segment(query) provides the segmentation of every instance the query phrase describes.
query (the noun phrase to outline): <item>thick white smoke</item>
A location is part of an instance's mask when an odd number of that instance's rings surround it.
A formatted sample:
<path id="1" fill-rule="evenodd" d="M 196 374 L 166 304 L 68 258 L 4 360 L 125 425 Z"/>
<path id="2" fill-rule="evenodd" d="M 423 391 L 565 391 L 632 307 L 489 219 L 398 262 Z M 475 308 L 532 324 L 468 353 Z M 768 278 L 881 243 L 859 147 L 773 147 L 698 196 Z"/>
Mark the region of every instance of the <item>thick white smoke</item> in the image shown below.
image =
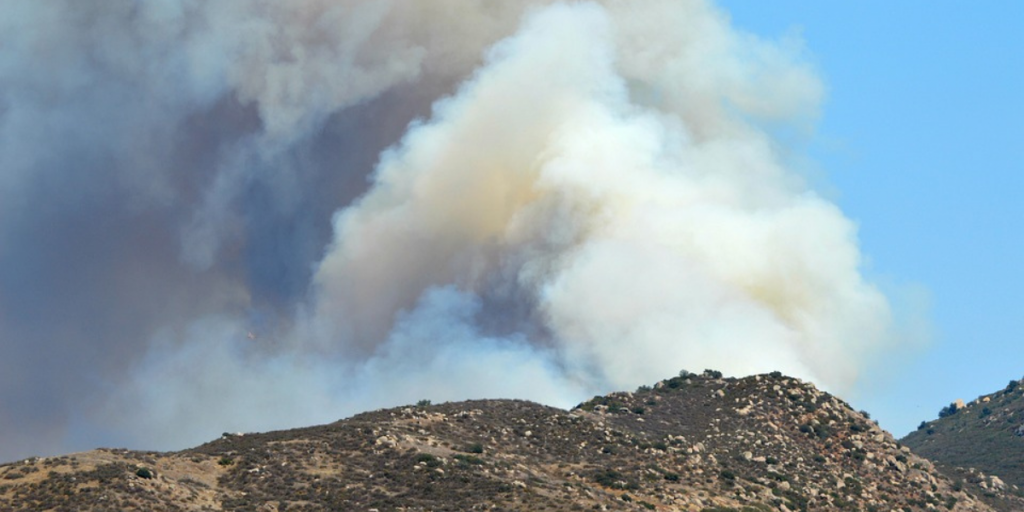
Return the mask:
<path id="1" fill-rule="evenodd" d="M 55 30 L 91 26 L 54 39 L 84 37 L 105 69 L 85 69 L 66 80 L 98 79 L 114 90 L 83 89 L 105 101 L 133 92 L 122 123 L 86 142 L 106 148 L 116 165 L 104 178 L 124 180 L 124 194 L 175 240 L 183 265 L 160 264 L 198 282 L 190 285 L 160 282 L 154 293 L 200 294 L 204 300 L 149 319 L 132 332 L 147 335 L 120 344 L 124 363 L 74 416 L 76 428 L 101 431 L 97 438 L 153 448 L 183 447 L 228 430 L 259 430 L 332 420 L 365 409 L 428 400 L 518 396 L 566 407 L 592 394 L 647 384 L 685 369 L 715 368 L 732 375 L 779 370 L 839 391 L 849 389 L 876 349 L 892 340 L 887 299 L 861 276 L 855 226 L 832 204 L 818 195 L 787 165 L 789 150 L 771 135 L 780 126 L 809 131 L 822 96 L 821 85 L 793 42 L 767 42 L 734 30 L 725 15 L 704 1 L 507 2 L 253 1 L 205 3 L 169 1 L 119 4 L 124 15 L 100 17 L 132 27 L 114 39 L 88 23 L 48 18 Z M 25 100 L 29 122 L 18 121 L 18 100 L 1 107 L 6 145 L 14 144 L 13 127 L 95 113 L 97 99 L 86 96 L 73 114 Z M 7 171 L 0 198 L 20 190 L 34 169 L 23 150 L 1 158 Z M 144 135 L 184 141 L 124 157 L 128 145 L 105 141 L 116 135 L 136 143 L 139 124 Z M 6 78 L 19 67 L 0 62 Z M 159 157 L 182 164 L 169 169 Z"/>

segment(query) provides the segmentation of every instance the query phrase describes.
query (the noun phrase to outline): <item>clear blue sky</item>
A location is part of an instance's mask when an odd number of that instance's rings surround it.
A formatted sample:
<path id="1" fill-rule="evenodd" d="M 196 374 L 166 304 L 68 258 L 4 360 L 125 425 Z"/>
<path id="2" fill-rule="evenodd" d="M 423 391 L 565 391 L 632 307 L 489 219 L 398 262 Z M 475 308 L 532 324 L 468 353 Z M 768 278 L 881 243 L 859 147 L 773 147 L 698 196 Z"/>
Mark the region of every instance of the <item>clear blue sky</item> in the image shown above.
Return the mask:
<path id="1" fill-rule="evenodd" d="M 834 2 L 760 1 L 719 1 L 738 28 L 768 38 L 799 34 L 829 91 L 811 154 L 822 173 L 827 192 L 858 225 L 862 249 L 868 258 L 867 276 L 898 295 L 912 288 L 923 288 L 931 301 L 927 314 L 931 332 L 927 346 L 893 359 L 892 365 L 879 371 L 894 376 L 873 378 L 851 401 L 900 436 L 956 398 L 968 400 L 996 390 L 1024 374 L 1024 228 L 1024 200 L 1024 1 L 969 2 L 881 1 Z"/>

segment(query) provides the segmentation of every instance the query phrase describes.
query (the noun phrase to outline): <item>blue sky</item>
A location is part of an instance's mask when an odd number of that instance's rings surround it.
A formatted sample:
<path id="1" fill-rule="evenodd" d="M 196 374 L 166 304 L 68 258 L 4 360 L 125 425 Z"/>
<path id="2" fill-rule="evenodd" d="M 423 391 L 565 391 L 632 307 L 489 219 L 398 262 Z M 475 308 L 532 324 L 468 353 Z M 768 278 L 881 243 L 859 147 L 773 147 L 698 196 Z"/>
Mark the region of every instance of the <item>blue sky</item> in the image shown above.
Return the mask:
<path id="1" fill-rule="evenodd" d="M 828 90 L 819 127 L 810 149 L 821 187 L 860 227 L 861 248 L 868 259 L 866 274 L 893 296 L 927 297 L 928 344 L 913 352 L 895 355 L 879 373 L 888 376 L 870 376 L 850 402 L 867 411 L 898 436 L 936 416 L 939 408 L 957 398 L 968 400 L 1000 388 L 1024 375 L 1024 272 L 1024 235 L 1018 223 L 1024 216 L 1024 204 L 1020 199 L 1024 179 L 1024 2 L 796 2 L 746 2 L 730 0 L 719 2 L 739 28 L 770 39 L 793 35 L 800 37 Z"/>

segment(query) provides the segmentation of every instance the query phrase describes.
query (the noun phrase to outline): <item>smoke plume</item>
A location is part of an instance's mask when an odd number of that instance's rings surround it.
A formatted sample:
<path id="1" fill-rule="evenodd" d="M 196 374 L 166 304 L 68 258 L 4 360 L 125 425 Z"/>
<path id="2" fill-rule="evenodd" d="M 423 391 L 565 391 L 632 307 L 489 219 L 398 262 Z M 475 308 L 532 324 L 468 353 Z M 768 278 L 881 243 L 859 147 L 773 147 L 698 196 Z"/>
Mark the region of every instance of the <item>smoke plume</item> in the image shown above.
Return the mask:
<path id="1" fill-rule="evenodd" d="M 764 41 L 731 27 L 726 14 L 704 1 L 500 2 L 367 0 L 109 1 L 12 3 L 0 23 L 0 427 L 0 459 L 110 445 L 177 449 L 229 431 L 265 430 L 334 420 L 357 411 L 417 401 L 513 396 L 566 407 L 596 393 L 629 388 L 691 369 L 715 368 L 734 375 L 780 370 L 839 392 L 850 388 L 877 349 L 893 341 L 888 301 L 862 274 L 855 225 L 804 181 L 779 130 L 810 134 L 824 90 L 795 41 Z"/>

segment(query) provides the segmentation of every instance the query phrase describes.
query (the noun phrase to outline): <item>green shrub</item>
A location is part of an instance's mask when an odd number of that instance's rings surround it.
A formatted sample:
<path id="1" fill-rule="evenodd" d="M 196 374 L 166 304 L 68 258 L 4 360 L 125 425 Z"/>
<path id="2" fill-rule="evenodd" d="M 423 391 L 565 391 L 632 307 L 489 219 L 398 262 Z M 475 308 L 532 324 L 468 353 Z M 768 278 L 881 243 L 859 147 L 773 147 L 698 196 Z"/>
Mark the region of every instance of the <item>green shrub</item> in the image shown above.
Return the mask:
<path id="1" fill-rule="evenodd" d="M 483 459 L 471 455 L 457 454 L 453 456 L 457 461 L 462 462 L 466 464 L 473 465 L 483 465 L 484 463 Z"/>
<path id="2" fill-rule="evenodd" d="M 939 415 L 940 418 L 944 418 L 955 414 L 958 412 L 958 408 L 955 402 L 940 410 Z"/>
<path id="3" fill-rule="evenodd" d="M 476 442 L 478 443 L 473 443 L 466 447 L 465 451 L 468 453 L 483 454 L 484 450 L 482 443 Z"/>
<path id="4" fill-rule="evenodd" d="M 824 425 L 818 425 L 815 429 L 815 433 L 819 439 L 823 440 L 827 439 L 832 436 L 832 431 L 828 426 Z"/>
<path id="5" fill-rule="evenodd" d="M 432 404 L 431 400 L 425 399 L 421 399 L 423 400 L 419 400 L 416 404 L 417 407 L 426 407 L 431 405 Z"/>
<path id="6" fill-rule="evenodd" d="M 234 460 L 226 456 L 219 459 L 218 464 L 222 466 L 227 466 L 232 465 L 234 464 Z"/>
<path id="7" fill-rule="evenodd" d="M 441 461 L 436 457 L 430 454 L 426 453 L 419 453 L 415 459 L 416 463 L 425 463 L 429 467 L 436 467 L 441 465 Z"/>
<path id="8" fill-rule="evenodd" d="M 593 474 L 593 479 L 599 484 L 605 487 L 620 490 L 635 490 L 639 488 L 639 484 L 634 480 L 627 479 L 625 475 L 613 469 L 599 470 Z"/>

